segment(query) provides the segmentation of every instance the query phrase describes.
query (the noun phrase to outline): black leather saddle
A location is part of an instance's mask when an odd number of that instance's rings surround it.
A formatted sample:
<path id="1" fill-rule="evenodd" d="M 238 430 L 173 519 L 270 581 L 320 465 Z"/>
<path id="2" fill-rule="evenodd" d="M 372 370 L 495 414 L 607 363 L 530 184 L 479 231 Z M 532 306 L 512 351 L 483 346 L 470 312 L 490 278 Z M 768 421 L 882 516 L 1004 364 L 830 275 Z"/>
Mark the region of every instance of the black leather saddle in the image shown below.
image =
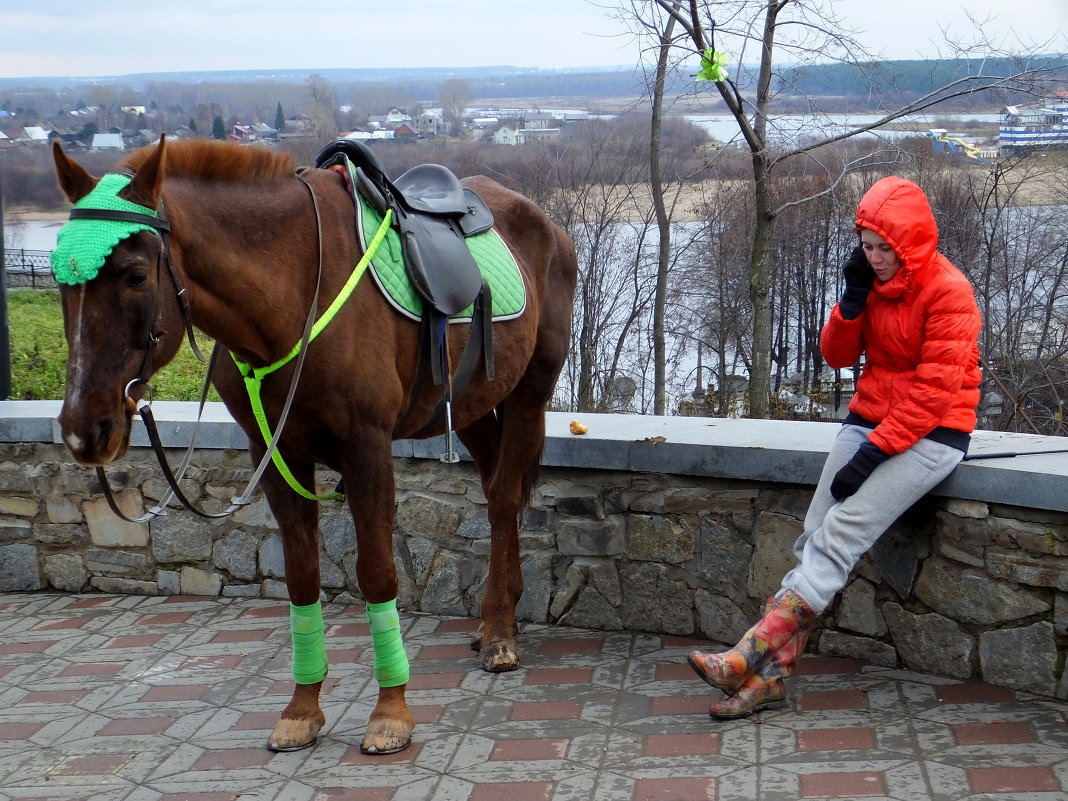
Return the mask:
<path id="1" fill-rule="evenodd" d="M 423 164 L 412 168 L 393 181 L 387 176 L 377 155 L 363 142 L 341 139 L 328 144 L 316 158 L 315 167 L 329 167 L 344 156 L 352 163 L 359 194 L 381 214 L 393 208 L 393 224 L 400 236 L 405 267 L 413 286 L 427 304 L 448 317 L 472 305 L 482 289 L 483 279 L 464 239 L 490 229 L 493 223 L 492 213 L 476 192 L 462 186 L 458 178 L 443 165 Z"/>

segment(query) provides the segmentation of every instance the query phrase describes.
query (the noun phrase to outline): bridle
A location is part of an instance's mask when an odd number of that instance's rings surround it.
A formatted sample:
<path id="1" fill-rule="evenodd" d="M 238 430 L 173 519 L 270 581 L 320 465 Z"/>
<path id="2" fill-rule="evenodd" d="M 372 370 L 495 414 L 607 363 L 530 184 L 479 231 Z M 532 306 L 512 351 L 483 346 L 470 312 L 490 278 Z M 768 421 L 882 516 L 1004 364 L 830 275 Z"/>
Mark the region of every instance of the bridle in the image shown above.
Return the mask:
<path id="1" fill-rule="evenodd" d="M 161 340 L 163 331 L 158 330 L 160 313 L 163 269 L 165 264 L 176 293 L 177 302 L 182 313 L 189 345 L 200 362 L 205 360 L 196 340 L 186 290 L 173 258 L 170 243 L 170 223 L 165 215 L 164 205 L 161 198 L 156 216 L 136 212 L 91 208 L 72 208 L 69 219 L 96 220 L 131 223 L 150 227 L 159 234 L 162 243 L 156 261 L 157 283 L 156 311 L 153 317 L 155 323 L 146 336 L 142 346 L 143 356 L 136 376 L 124 386 L 123 402 L 130 413 L 140 415 L 170 489 L 157 505 L 149 508 L 142 517 L 132 518 L 120 510 L 104 468 L 98 465 L 96 472 L 106 500 L 113 513 L 128 522 L 141 523 L 166 514 L 166 507 L 173 496 L 191 511 L 209 517 L 219 516 L 196 509 L 181 491 L 179 483 L 189 464 L 217 358 L 218 348 L 213 349 L 201 395 L 196 427 L 182 463 L 176 475 L 170 468 L 151 410 L 152 395 L 148 380 L 149 357 Z M 130 391 L 138 384 L 143 385 L 148 399 L 134 400 Z"/>
<path id="2" fill-rule="evenodd" d="M 129 411 L 141 417 L 152 448 L 168 485 L 168 490 L 160 500 L 139 517 L 129 517 L 119 507 L 103 467 L 95 467 L 106 500 L 113 513 L 127 522 L 142 523 L 167 514 L 166 507 L 173 498 L 190 511 L 202 517 L 213 519 L 226 517 L 251 503 L 260 479 L 275 455 L 301 373 L 316 316 L 323 267 L 322 222 L 318 201 L 312 186 L 298 172 L 297 177 L 310 192 L 315 214 L 318 249 L 318 276 L 308 318 L 295 360 L 295 367 L 286 401 L 275 430 L 259 463 L 244 491 L 231 499 L 230 505 L 221 512 L 207 512 L 195 506 L 181 490 L 180 483 L 190 463 L 221 346 L 216 342 L 211 354 L 199 402 L 198 413 L 192 436 L 178 471 L 172 471 L 151 410 L 151 393 L 148 389 L 147 371 L 149 355 L 161 339 L 162 332 L 153 330 L 148 333 L 143 347 L 144 354 L 138 376 L 125 385 L 123 401 Z M 205 358 L 196 343 L 190 309 L 185 288 L 172 256 L 169 237 L 171 228 L 161 198 L 157 216 L 126 211 L 89 208 L 71 209 L 70 219 L 90 219 L 146 225 L 159 232 L 161 243 L 157 264 L 157 299 L 155 320 L 159 319 L 162 265 L 166 265 L 177 294 L 178 303 L 184 318 L 189 345 L 202 363 Z M 134 400 L 129 391 L 139 383 L 145 386 L 148 399 Z"/>

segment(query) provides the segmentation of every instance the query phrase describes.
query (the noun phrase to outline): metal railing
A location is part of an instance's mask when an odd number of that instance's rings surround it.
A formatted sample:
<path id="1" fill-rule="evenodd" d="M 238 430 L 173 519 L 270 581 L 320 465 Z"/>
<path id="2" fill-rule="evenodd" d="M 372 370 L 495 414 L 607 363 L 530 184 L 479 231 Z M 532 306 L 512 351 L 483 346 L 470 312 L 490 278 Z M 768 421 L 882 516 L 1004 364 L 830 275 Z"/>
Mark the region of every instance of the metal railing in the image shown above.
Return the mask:
<path id="1" fill-rule="evenodd" d="M 4 252 L 4 265 L 8 287 L 16 287 L 40 289 L 49 288 L 55 288 L 57 284 L 51 270 L 51 250 L 36 250 L 16 248 L 7 248 Z"/>

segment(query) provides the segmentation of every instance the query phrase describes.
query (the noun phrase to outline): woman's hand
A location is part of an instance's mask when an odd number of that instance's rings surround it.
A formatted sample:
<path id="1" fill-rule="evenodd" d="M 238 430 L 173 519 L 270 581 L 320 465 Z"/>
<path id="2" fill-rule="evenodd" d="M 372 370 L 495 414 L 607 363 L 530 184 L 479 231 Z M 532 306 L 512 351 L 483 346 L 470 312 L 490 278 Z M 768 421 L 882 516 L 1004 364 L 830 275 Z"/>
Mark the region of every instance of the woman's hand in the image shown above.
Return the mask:
<path id="1" fill-rule="evenodd" d="M 891 456 L 869 441 L 861 445 L 848 463 L 839 470 L 832 481 L 830 491 L 835 500 L 842 501 L 856 493 L 865 480 L 869 477 L 876 467 Z"/>
<path id="2" fill-rule="evenodd" d="M 865 254 L 863 247 L 858 245 L 853 250 L 849 258 L 843 267 L 843 274 L 845 286 L 839 305 L 840 312 L 845 319 L 854 319 L 859 316 L 865 307 L 867 298 L 875 278 L 875 274 Z"/>

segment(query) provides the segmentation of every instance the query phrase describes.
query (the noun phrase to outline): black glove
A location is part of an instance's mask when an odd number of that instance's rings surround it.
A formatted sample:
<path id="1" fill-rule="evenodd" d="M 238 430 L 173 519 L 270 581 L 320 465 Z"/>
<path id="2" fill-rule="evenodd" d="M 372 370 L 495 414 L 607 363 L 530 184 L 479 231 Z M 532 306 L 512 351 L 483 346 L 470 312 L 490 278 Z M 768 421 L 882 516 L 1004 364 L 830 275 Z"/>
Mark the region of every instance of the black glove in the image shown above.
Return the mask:
<path id="1" fill-rule="evenodd" d="M 861 445 L 848 463 L 837 472 L 831 484 L 830 491 L 835 500 L 842 501 L 856 493 L 860 486 L 871 474 L 877 466 L 887 460 L 891 456 L 869 441 Z"/>
<path id="2" fill-rule="evenodd" d="M 845 319 L 856 319 L 864 309 L 868 295 L 874 282 L 875 274 L 865 254 L 862 246 L 858 245 L 854 249 L 843 268 L 845 287 L 839 305 L 840 312 Z"/>

